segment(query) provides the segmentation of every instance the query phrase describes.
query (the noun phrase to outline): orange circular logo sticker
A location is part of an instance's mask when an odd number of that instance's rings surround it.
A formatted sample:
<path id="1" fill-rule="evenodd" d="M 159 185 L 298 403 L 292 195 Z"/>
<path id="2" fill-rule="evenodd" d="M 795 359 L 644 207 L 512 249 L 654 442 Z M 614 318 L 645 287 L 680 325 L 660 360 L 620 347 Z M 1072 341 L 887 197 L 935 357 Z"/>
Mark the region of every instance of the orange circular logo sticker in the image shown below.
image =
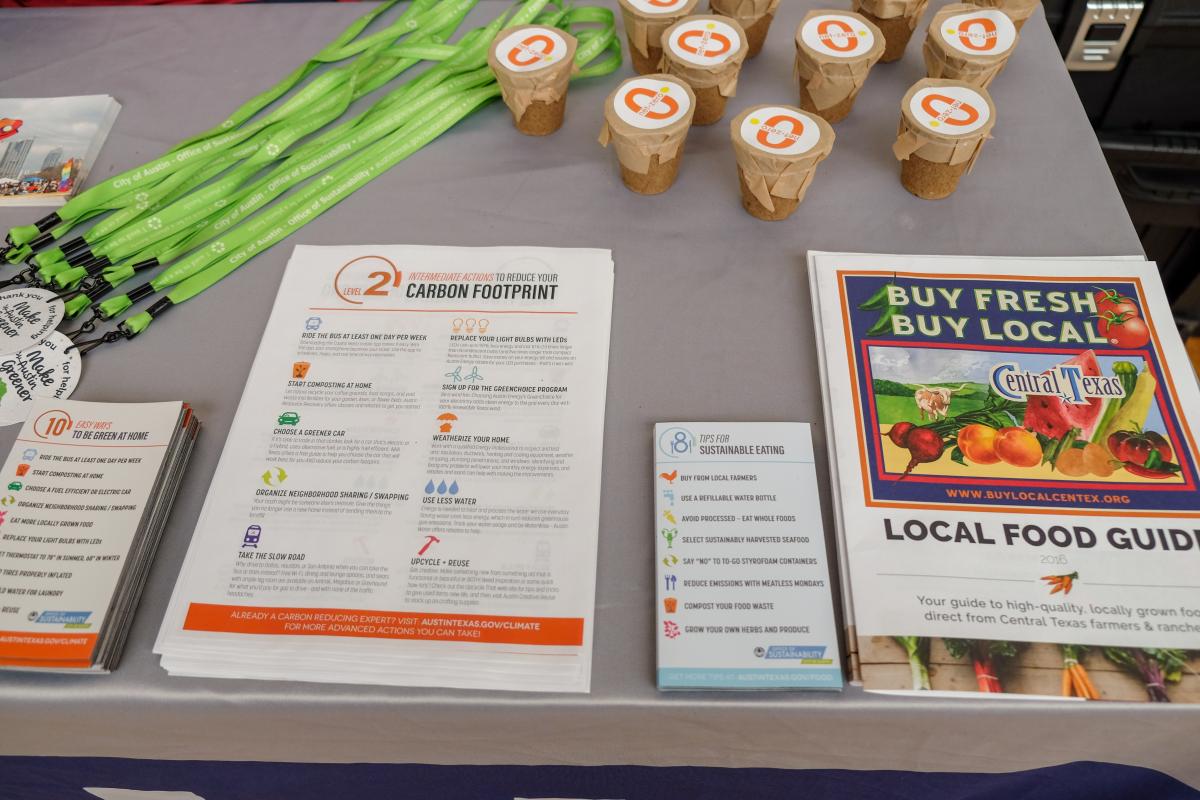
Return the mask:
<path id="1" fill-rule="evenodd" d="M 795 109 L 769 106 L 752 110 L 743 120 L 740 127 L 740 135 L 744 141 L 760 150 L 778 155 L 800 155 L 812 149 L 820 140 L 820 128 L 811 118 Z"/>
<path id="2" fill-rule="evenodd" d="M 854 28 L 841 19 L 827 19 L 821 21 L 817 27 L 818 37 L 828 48 L 842 53 L 854 50 L 858 44 L 858 40 L 854 33 Z"/>
<path id="3" fill-rule="evenodd" d="M 686 5 L 687 0 L 628 0 L 629 4 L 637 10 L 650 14 L 660 14 L 667 13 L 678 10 Z"/>
<path id="4" fill-rule="evenodd" d="M 1000 55 L 1012 48 L 1016 39 L 1016 29 L 1008 15 L 996 9 L 979 9 L 970 13 L 960 14 L 947 18 L 940 28 L 940 34 L 944 42 L 958 51 L 970 54 Z"/>
<path id="5" fill-rule="evenodd" d="M 963 135 L 976 131 L 990 119 L 990 110 L 984 97 L 973 90 L 962 87 L 950 86 L 946 87 L 928 87 L 915 93 L 910 103 L 910 111 L 916 119 L 929 129 L 948 135 Z"/>
<path id="6" fill-rule="evenodd" d="M 742 38 L 733 27 L 723 21 L 699 19 L 683 22 L 674 28 L 667 43 L 673 54 L 683 61 L 702 66 L 715 66 L 725 62 L 742 47 Z"/>
<path id="7" fill-rule="evenodd" d="M 649 120 L 664 120 L 675 116 L 679 110 L 679 104 L 674 98 L 669 96 L 662 90 L 657 91 L 646 88 L 635 88 L 625 95 L 625 106 L 639 116 Z"/>
<path id="8" fill-rule="evenodd" d="M 638 128 L 653 129 L 665 127 L 680 119 L 690 110 L 691 102 L 684 87 L 673 81 L 639 78 L 628 81 L 619 88 L 614 98 L 614 109 L 620 119 Z"/>
<path id="9" fill-rule="evenodd" d="M 547 28 L 518 30 L 501 40 L 496 48 L 496 58 L 505 69 L 514 72 L 529 72 L 539 70 L 561 62 L 566 55 L 568 48 L 565 40 L 557 31 Z"/>
<path id="10" fill-rule="evenodd" d="M 802 42 L 811 49 L 817 52 L 840 57 L 855 57 L 869 52 L 875 44 L 875 37 L 868 27 L 855 17 L 839 14 L 824 14 L 810 18 L 802 27 L 800 37 Z"/>

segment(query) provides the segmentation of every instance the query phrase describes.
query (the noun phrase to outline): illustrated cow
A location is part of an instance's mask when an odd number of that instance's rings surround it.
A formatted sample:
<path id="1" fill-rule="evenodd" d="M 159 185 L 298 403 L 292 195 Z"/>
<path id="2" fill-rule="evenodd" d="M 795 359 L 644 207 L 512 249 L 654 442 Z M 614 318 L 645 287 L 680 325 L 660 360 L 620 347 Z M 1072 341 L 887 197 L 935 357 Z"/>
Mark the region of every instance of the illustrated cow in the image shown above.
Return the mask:
<path id="1" fill-rule="evenodd" d="M 953 389 L 946 387 L 929 387 L 922 385 L 916 390 L 914 398 L 922 420 L 929 420 L 933 421 L 947 416 L 953 394 L 964 389 L 967 384 L 963 384 Z"/>

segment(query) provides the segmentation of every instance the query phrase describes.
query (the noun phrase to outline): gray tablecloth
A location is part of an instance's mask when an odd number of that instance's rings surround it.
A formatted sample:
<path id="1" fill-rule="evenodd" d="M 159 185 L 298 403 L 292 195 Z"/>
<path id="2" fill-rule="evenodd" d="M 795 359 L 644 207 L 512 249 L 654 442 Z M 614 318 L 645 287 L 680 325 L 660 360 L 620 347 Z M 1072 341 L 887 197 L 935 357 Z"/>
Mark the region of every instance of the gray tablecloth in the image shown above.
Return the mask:
<path id="1" fill-rule="evenodd" d="M 612 154 L 596 145 L 603 99 L 618 77 L 585 82 L 571 89 L 566 128 L 546 140 L 521 137 L 500 104 L 486 109 L 192 303 L 160 319 L 151 335 L 89 355 L 77 398 L 108 401 L 188 400 L 206 425 L 155 566 L 120 669 L 110 677 L 0 675 L 0 753 L 161 758 L 464 763 L 619 763 L 1006 771 L 1084 758 L 1147 765 L 1200 784 L 1194 737 L 1200 717 L 1196 708 L 893 699 L 859 692 L 659 695 L 653 685 L 651 424 L 659 419 L 821 421 L 820 394 L 803 259 L 807 249 L 994 255 L 1132 254 L 1141 250 L 1041 13 L 1025 26 L 1015 59 L 992 87 L 1000 121 L 973 174 L 950 200 L 919 201 L 901 189 L 891 149 L 903 91 L 923 74 L 918 35 L 903 62 L 876 67 L 797 215 L 785 223 L 761 223 L 741 211 L 727 122 L 691 132 L 679 182 L 663 197 L 639 198 L 621 186 Z M 150 648 L 241 393 L 284 264 L 295 243 L 586 246 L 613 249 L 617 271 L 604 458 L 594 690 L 590 696 L 552 696 L 167 678 Z M 365 8 L 332 4 L 286 6 L 0 11 L 0 97 L 111 93 L 125 106 L 93 174 L 93 181 L 146 160 L 187 134 L 203 129 L 299 63 Z M 746 66 L 732 111 L 763 101 L 794 103 L 792 31 L 815 0 L 785 0 L 763 55 Z M 34 212 L 0 210 L 0 226 L 30 222 Z M 492 17 L 508 4 L 483 0 L 470 21 Z M 12 428 L 0 432 L 0 448 L 11 445 Z"/>

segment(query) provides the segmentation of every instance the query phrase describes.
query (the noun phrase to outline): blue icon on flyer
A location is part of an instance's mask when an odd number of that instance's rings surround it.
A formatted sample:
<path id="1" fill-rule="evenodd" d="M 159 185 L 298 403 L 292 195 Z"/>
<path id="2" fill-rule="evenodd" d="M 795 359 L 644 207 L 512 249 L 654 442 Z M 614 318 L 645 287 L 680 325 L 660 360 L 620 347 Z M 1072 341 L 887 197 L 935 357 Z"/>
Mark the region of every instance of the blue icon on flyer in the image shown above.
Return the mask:
<path id="1" fill-rule="evenodd" d="M 659 438 L 658 444 L 661 452 L 670 457 L 677 458 L 684 457 L 691 454 L 694 446 L 694 437 L 689 430 L 679 427 L 672 427 L 663 431 Z"/>

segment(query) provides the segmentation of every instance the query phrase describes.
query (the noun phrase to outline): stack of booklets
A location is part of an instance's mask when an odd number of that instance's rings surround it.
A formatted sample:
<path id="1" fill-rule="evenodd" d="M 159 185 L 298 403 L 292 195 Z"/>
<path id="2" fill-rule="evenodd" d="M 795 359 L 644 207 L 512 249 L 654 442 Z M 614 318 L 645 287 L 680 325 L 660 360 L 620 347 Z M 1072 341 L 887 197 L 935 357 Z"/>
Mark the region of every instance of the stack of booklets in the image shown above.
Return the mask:
<path id="1" fill-rule="evenodd" d="M 810 429 L 808 423 L 734 422 L 672 422 L 655 426 L 655 520 L 657 683 L 660 690 L 842 689 L 843 679 Z"/>
<path id="2" fill-rule="evenodd" d="M 59 206 L 79 191 L 96 160 L 121 108 L 117 101 L 106 95 L 48 98 L 0 98 L 0 208 L 11 206 Z"/>
<path id="3" fill-rule="evenodd" d="M 288 266 L 155 648 L 171 675 L 541 691 L 587 692 L 590 685 L 602 441 L 613 274 L 609 251 L 525 248 L 379 247 L 298 247 Z"/>
<path id="4" fill-rule="evenodd" d="M 188 405 L 178 402 L 127 404 L 38 399 L 3 467 L 3 487 L 0 491 L 0 668 L 106 673 L 116 666 L 200 425 Z"/>
<path id="5" fill-rule="evenodd" d="M 1200 702 L 1200 498 L 1195 431 L 1200 395 L 1154 264 L 1136 258 L 1005 259 L 809 253 L 809 270 L 824 395 L 852 675 L 870 690 L 1176 702 Z"/>

